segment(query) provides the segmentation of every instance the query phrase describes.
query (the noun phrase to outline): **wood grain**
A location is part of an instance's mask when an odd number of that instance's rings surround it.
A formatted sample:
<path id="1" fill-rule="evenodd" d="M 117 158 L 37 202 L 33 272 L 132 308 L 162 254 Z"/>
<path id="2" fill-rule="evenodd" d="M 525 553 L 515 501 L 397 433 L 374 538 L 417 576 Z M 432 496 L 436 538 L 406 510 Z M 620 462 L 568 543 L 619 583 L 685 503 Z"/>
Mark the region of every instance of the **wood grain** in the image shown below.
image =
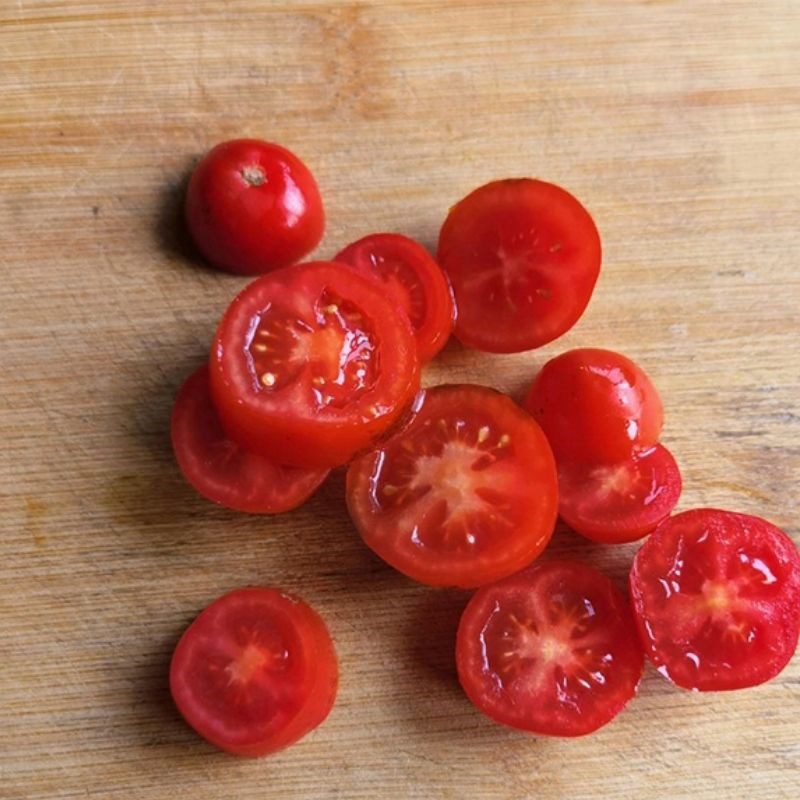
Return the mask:
<path id="1" fill-rule="evenodd" d="M 345 514 L 339 474 L 303 510 L 268 520 L 224 512 L 194 496 L 177 473 L 168 444 L 169 405 L 182 378 L 204 357 L 216 319 L 242 281 L 210 271 L 192 257 L 177 222 L 183 182 L 195 158 L 221 139 L 249 134 L 281 142 L 301 154 L 319 177 L 330 217 L 321 256 L 374 229 L 400 230 L 432 245 L 448 205 L 488 178 L 532 174 L 566 185 L 592 209 L 604 238 L 604 271 L 590 310 L 573 332 L 540 352 L 504 357 L 478 355 L 452 344 L 426 374 L 426 382 L 477 380 L 517 393 L 544 359 L 567 347 L 591 344 L 621 349 L 644 364 L 661 390 L 669 413 L 665 437 L 685 470 L 683 507 L 710 505 L 761 514 L 799 538 L 800 370 L 798 366 L 800 214 L 800 6 L 796 1 L 292 3 L 286 2 L 32 2 L 0 2 L 0 332 L 2 336 L 0 502 L 0 798 L 21 798 L 433 798 L 796 798 L 800 793 L 800 657 L 769 685 L 741 693 L 696 696 L 673 689 L 648 669 L 638 700 L 606 730 L 580 741 L 532 739 L 496 727 L 473 711 L 456 684 L 451 655 L 455 625 L 466 594 L 414 586 L 379 563 L 358 541 Z M 169 700 L 165 674 L 175 638 L 200 608 L 226 589 L 249 583 L 276 584 L 301 593 L 325 615 L 335 636 L 343 667 L 340 698 L 328 722 L 301 744 L 271 759 L 248 763 L 214 752 L 183 726 Z M 635 545 L 603 550 L 559 530 L 551 552 L 590 561 L 623 582 Z"/>

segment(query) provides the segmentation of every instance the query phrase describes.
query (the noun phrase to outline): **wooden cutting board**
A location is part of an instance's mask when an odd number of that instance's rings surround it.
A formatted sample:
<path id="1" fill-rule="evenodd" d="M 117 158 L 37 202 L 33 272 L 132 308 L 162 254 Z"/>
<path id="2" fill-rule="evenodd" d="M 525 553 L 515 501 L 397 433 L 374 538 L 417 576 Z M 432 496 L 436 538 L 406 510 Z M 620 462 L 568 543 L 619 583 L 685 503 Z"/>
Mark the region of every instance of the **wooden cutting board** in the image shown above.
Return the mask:
<path id="1" fill-rule="evenodd" d="M 342 475 L 336 475 L 304 509 L 273 519 L 231 514 L 200 499 L 182 482 L 167 439 L 171 402 L 178 384 L 204 357 L 216 320 L 243 280 L 211 271 L 190 257 L 178 221 L 184 179 L 197 157 L 220 139 L 249 135 L 280 142 L 301 154 L 319 178 L 330 218 L 320 257 L 373 230 L 399 230 L 433 246 L 447 208 L 470 189 L 494 177 L 536 175 L 569 187 L 592 210 L 604 238 L 604 271 L 591 306 L 575 330 L 541 351 L 505 357 L 476 354 L 452 344 L 426 372 L 425 382 L 478 381 L 518 394 L 544 360 L 569 347 L 589 344 L 619 349 L 643 363 L 662 392 L 668 413 L 664 437 L 685 471 L 681 508 L 710 505 L 764 515 L 798 538 L 800 158 L 800 5 L 794 0 L 747 2 L 448 2 L 372 3 L 5 0 L 0 6 L 0 262 L 2 270 L 0 653 L 0 798 L 206 799 L 259 798 L 770 798 L 800 797 L 800 656 L 770 685 L 738 693 L 699 696 L 674 689 L 648 667 L 638 698 L 618 720 L 596 735 L 573 741 L 534 739 L 497 727 L 473 710 L 456 684 L 452 656 L 455 625 L 468 595 L 411 585 L 363 548 L 344 512 Z M 166 677 L 171 650 L 182 629 L 214 596 L 243 584 L 275 584 L 300 593 L 325 615 L 337 643 L 342 674 L 338 703 L 325 725 L 286 753 L 256 762 L 237 760 L 208 748 L 182 723 L 170 702 Z M 593 563 L 623 584 L 636 545 L 604 549 L 559 529 L 549 553 Z"/>

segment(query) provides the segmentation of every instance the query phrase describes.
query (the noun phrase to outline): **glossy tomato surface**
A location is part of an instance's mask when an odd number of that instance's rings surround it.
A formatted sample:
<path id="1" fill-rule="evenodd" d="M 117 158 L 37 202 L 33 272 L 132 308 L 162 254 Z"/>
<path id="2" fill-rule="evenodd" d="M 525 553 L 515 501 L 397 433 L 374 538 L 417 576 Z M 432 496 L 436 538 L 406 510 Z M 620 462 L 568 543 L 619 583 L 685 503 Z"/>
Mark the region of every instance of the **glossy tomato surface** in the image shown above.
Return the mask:
<path id="1" fill-rule="evenodd" d="M 228 436 L 244 446 L 279 463 L 305 467 L 329 467 L 345 463 L 359 450 L 367 447 L 403 412 L 419 388 L 419 366 L 414 338 L 408 319 L 373 281 L 338 263 L 312 262 L 275 271 L 252 282 L 232 301 L 221 322 L 212 346 L 210 369 L 212 397 Z"/>
<path id="2" fill-rule="evenodd" d="M 609 463 L 625 460 L 637 450 L 649 448 L 658 442 L 663 423 L 663 407 L 657 391 L 644 371 L 627 357 L 612 351 L 593 348 L 580 348 L 565 352 L 547 362 L 536 376 L 522 404 L 542 426 L 559 461 Z"/>
<path id="3" fill-rule="evenodd" d="M 443 347 L 452 331 L 455 312 L 451 289 L 443 271 L 423 246 L 410 238 L 395 233 L 379 233 L 369 235 L 349 245 L 334 257 L 334 261 L 343 262 L 380 281 L 388 294 L 407 313 L 416 337 L 419 357 L 422 362 L 430 361 Z"/>
<path id="4" fill-rule="evenodd" d="M 233 510 L 263 514 L 279 513 L 295 508 L 307 500 L 325 480 L 329 470 L 285 467 L 243 448 L 228 437 L 223 428 L 210 397 L 208 365 L 203 365 L 189 377 L 178 392 L 171 419 L 171 433 L 173 448 L 180 468 L 189 483 L 204 497 Z"/>
<path id="5" fill-rule="evenodd" d="M 192 728 L 208 741 L 219 748 L 238 755 L 256 757 L 290 746 L 315 728 L 328 716 L 336 697 L 338 670 L 334 647 L 326 627 L 319 615 L 299 598 L 271 588 L 246 588 L 230 592 L 209 605 L 185 631 L 174 651 L 170 672 L 170 690 L 178 709 Z"/>
<path id="6" fill-rule="evenodd" d="M 544 548 L 553 534 L 557 508 L 557 479 L 552 454 L 543 433 L 533 419 L 503 394 L 481 386 L 451 385 L 426 390 L 418 399 L 413 415 L 402 429 L 350 465 L 347 477 L 347 501 L 350 514 L 365 543 L 388 563 L 411 578 L 426 584 L 473 587 L 507 576 L 530 563 Z"/>
<path id="7" fill-rule="evenodd" d="M 712 509 L 697 509 L 673 516 L 653 532 L 636 555 L 630 577 L 631 596 L 645 650 L 660 673 L 680 687 L 702 691 L 739 689 L 760 684 L 776 676 L 788 663 L 796 649 L 800 630 L 800 554 L 791 539 L 777 527 L 758 517 Z"/>
<path id="8" fill-rule="evenodd" d="M 457 313 L 455 336 L 467 346 L 491 352 L 516 352 L 539 347 L 562 335 L 576 323 L 588 304 L 600 271 L 601 245 L 597 229 L 590 215 L 577 199 L 560 187 L 540 180 L 523 178 L 494 181 L 474 190 L 451 209 L 439 234 L 438 260 L 450 279 L 456 299 Z"/>
<path id="9" fill-rule="evenodd" d="M 621 461 L 596 465 L 591 464 L 563 462 L 558 464 L 559 484 L 559 513 L 563 521 L 575 531 L 592 540 L 603 543 L 620 543 L 633 541 L 647 535 L 671 513 L 680 498 L 682 481 L 678 465 L 669 450 L 662 445 L 656 444 Z"/>
<path id="10" fill-rule="evenodd" d="M 313 175 L 297 156 L 281 146 L 253 139 L 239 139 L 219 144 L 203 157 L 192 174 L 187 191 L 185 214 L 190 233 L 202 255 L 217 267 L 237 274 L 254 275 L 294 263 L 314 249 L 321 239 L 324 228 L 324 211 L 319 191 Z"/>
<path id="11" fill-rule="evenodd" d="M 481 588 L 470 601 L 463 614 L 457 634 L 456 657 L 459 679 L 472 704 L 495 721 L 524 731 L 555 736 L 578 736 L 590 733 L 611 721 L 635 694 L 642 674 L 644 658 L 632 614 L 622 593 L 607 577 L 587 566 L 573 562 L 540 562 L 498 583 Z"/>

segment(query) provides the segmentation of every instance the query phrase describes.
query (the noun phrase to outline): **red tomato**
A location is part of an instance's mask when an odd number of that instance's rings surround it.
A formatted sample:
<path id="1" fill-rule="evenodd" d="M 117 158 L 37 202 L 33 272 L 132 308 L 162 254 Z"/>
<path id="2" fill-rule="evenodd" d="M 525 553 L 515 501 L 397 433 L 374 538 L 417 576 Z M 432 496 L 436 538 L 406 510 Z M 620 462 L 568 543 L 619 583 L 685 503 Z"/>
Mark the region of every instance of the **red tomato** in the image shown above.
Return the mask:
<path id="1" fill-rule="evenodd" d="M 581 348 L 568 351 L 548 361 L 536 376 L 523 404 L 544 429 L 558 461 L 601 463 L 627 460 L 637 449 L 647 449 L 658 442 L 663 422 L 663 407 L 658 393 L 643 370 L 625 356 L 611 351 L 591 348 Z"/>
<path id="2" fill-rule="evenodd" d="M 504 577 L 529 564 L 545 547 L 553 532 L 557 508 L 557 480 L 551 451 L 538 425 L 505 395 L 481 386 L 455 385 L 432 388 L 421 395 L 409 423 L 376 449 L 352 463 L 347 474 L 347 501 L 350 514 L 365 543 L 388 563 L 411 578 L 426 584 L 473 587 Z"/>
<path id="3" fill-rule="evenodd" d="M 555 736 L 577 736 L 590 733 L 611 721 L 635 694 L 643 671 L 644 658 L 632 616 L 624 596 L 608 578 L 592 568 L 573 562 L 539 563 L 498 583 L 479 589 L 465 609 L 457 632 L 456 657 L 459 679 L 472 704 L 495 721 L 521 730 Z"/>
<path id="4" fill-rule="evenodd" d="M 702 691 L 729 690 L 758 685 L 776 676 L 790 660 L 796 648 L 800 631 L 800 554 L 791 539 L 775 526 L 757 517 L 711 509 L 698 509 L 676 515 L 659 526 L 636 554 L 630 577 L 631 596 L 645 650 L 660 673 L 680 687 Z"/>
<path id="5" fill-rule="evenodd" d="M 315 611 L 298 598 L 272 588 L 247 588 L 233 591 L 216 600 L 199 615 L 183 634 L 173 654 L 170 672 L 170 690 L 178 709 L 192 728 L 216 747 L 241 756 L 261 756 L 289 746 L 300 739 L 324 721 L 333 706 L 337 690 L 338 672 L 335 650 L 324 622 Z"/>
<path id="6" fill-rule="evenodd" d="M 214 147 L 199 163 L 192 174 L 187 192 L 185 214 L 190 232 L 200 252 L 215 266 L 234 273 L 246 275 L 258 274 L 296 262 L 313 250 L 321 239 L 324 228 L 324 212 L 318 188 L 310 171 L 298 157 L 283 147 L 258 140 L 244 139 L 225 142 Z"/>
<path id="7" fill-rule="evenodd" d="M 374 282 L 336 263 L 314 262 L 294 266 L 265 275 L 248 285 L 231 303 L 220 324 L 211 350 L 211 392 L 217 411 L 230 438 L 278 463 L 304 467 L 329 467 L 345 463 L 359 450 L 367 447 L 400 415 L 419 388 L 419 369 L 414 338 L 407 318 Z"/>
<path id="8" fill-rule="evenodd" d="M 455 334 L 465 345 L 490 352 L 516 352 L 539 347 L 562 335 L 576 323 L 588 304 L 599 274 L 601 259 L 600 237 L 590 215 L 577 199 L 560 187 L 542 181 L 524 178 L 494 181 L 477 189 L 452 207 L 440 232 L 437 258 L 452 282 L 457 308 Z"/>
<path id="9" fill-rule="evenodd" d="M 634 541 L 649 533 L 672 512 L 680 497 L 682 482 L 678 466 L 669 450 L 657 444 L 622 461 L 599 465 L 559 463 L 559 513 L 564 522 L 577 532 L 592 540 L 604 543 L 620 543 Z"/>
<path id="10" fill-rule="evenodd" d="M 390 297 L 407 313 L 416 336 L 419 357 L 421 362 L 428 362 L 443 348 L 453 328 L 454 308 L 451 290 L 446 277 L 438 265 L 421 244 L 402 235 L 389 233 L 379 233 L 367 236 L 349 245 L 333 259 L 338 262 L 343 262 L 381 281 Z"/>
<path id="11" fill-rule="evenodd" d="M 173 448 L 180 468 L 189 483 L 203 496 L 228 508 L 245 512 L 267 514 L 284 512 L 299 506 L 311 496 L 327 477 L 328 470 L 314 470 L 281 466 L 238 445 L 225 434 L 210 397 L 208 366 L 204 365 L 193 373 L 182 386 L 177 396 L 172 415 L 171 428 Z"/>

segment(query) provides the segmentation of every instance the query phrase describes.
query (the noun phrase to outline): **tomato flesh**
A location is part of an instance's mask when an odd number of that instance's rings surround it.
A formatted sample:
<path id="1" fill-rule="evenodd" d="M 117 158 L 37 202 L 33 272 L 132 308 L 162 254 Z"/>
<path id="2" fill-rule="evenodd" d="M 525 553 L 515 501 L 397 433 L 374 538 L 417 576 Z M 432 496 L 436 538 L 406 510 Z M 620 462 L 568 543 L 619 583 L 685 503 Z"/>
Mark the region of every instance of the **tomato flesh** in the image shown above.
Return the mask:
<path id="1" fill-rule="evenodd" d="M 658 442 L 663 423 L 663 407 L 657 391 L 644 371 L 628 358 L 612 351 L 592 348 L 580 348 L 565 352 L 547 362 L 536 376 L 522 404 L 542 426 L 559 461 L 598 463 L 622 461 L 629 458 L 636 450 L 649 448 Z"/>
<path id="2" fill-rule="evenodd" d="M 426 390 L 415 404 L 414 414 L 402 429 L 350 465 L 347 477 L 347 503 L 353 520 L 366 544 L 388 563 L 415 580 L 432 585 L 477 586 L 510 574 L 530 563 L 543 550 L 553 533 L 557 502 L 557 480 L 552 455 L 542 432 L 529 416 L 503 394 L 481 386 L 453 385 Z"/>
<path id="3" fill-rule="evenodd" d="M 208 741 L 221 749 L 244 757 L 265 755 L 293 744 L 324 721 L 334 704 L 338 680 L 338 671 L 333 643 L 322 619 L 300 599 L 275 589 L 250 588 L 233 591 L 218 599 L 204 610 L 183 634 L 173 654 L 170 673 L 170 688 L 175 703 L 189 725 Z"/>
<path id="4" fill-rule="evenodd" d="M 596 464 L 562 462 L 558 464 L 559 482 L 559 514 L 563 521 L 575 531 L 592 540 L 604 543 L 620 543 L 633 541 L 647 535 L 671 513 L 680 498 L 682 482 L 678 466 L 669 450 L 659 443 L 620 462 Z"/>
<path id="5" fill-rule="evenodd" d="M 674 516 L 658 527 L 637 553 L 630 576 L 631 595 L 645 649 L 658 671 L 678 686 L 699 691 L 730 690 L 757 685 L 773 678 L 784 668 L 796 650 L 800 628 L 800 554 L 791 539 L 779 529 L 758 517 L 711 509 L 697 509 Z"/>
<path id="6" fill-rule="evenodd" d="M 224 431 L 210 397 L 208 366 L 204 365 L 193 373 L 182 386 L 177 396 L 171 420 L 171 432 L 173 447 L 180 469 L 190 484 L 203 496 L 230 509 L 252 513 L 268 514 L 285 512 L 302 504 L 316 491 L 328 475 L 328 470 L 285 467 L 245 449 L 230 439 Z"/>
<path id="7" fill-rule="evenodd" d="M 577 736 L 587 734 L 610 722 L 635 694 L 642 674 L 644 658 L 631 612 L 622 594 L 606 576 L 584 565 L 570 562 L 540 562 L 498 583 L 481 588 L 468 603 L 458 628 L 456 657 L 459 679 L 472 704 L 495 721 L 521 730 L 555 736 Z"/>
<path id="8" fill-rule="evenodd" d="M 455 336 L 467 346 L 491 352 L 516 352 L 541 346 L 563 334 L 577 322 L 587 306 L 599 274 L 601 259 L 600 239 L 592 218 L 576 198 L 560 187 L 538 180 L 524 178 L 495 181 L 473 191 L 451 209 L 440 231 L 438 247 L 438 261 L 451 280 L 457 307 Z"/>
<path id="9" fill-rule="evenodd" d="M 394 298 L 408 316 L 416 337 L 419 358 L 423 363 L 431 360 L 444 346 L 453 327 L 454 307 L 451 290 L 445 274 L 423 246 L 407 237 L 389 232 L 369 235 L 350 244 L 334 257 L 334 261 L 346 263 L 364 274 L 380 281 L 388 295 Z"/>
<path id="10" fill-rule="evenodd" d="M 313 262 L 276 271 L 254 281 L 231 303 L 218 329 L 212 349 L 210 367 L 212 398 L 228 435 L 243 446 L 282 464 L 312 468 L 329 467 L 345 463 L 359 450 L 365 448 L 401 415 L 419 387 L 419 364 L 410 323 L 374 282 L 337 263 Z"/>
<path id="11" fill-rule="evenodd" d="M 219 144 L 203 157 L 192 174 L 187 191 L 185 214 L 191 235 L 201 253 L 215 266 L 237 274 L 254 275 L 294 263 L 309 253 L 320 241 L 324 228 L 324 213 L 320 194 L 312 174 L 297 156 L 278 145 L 251 139 L 239 139 Z"/>

